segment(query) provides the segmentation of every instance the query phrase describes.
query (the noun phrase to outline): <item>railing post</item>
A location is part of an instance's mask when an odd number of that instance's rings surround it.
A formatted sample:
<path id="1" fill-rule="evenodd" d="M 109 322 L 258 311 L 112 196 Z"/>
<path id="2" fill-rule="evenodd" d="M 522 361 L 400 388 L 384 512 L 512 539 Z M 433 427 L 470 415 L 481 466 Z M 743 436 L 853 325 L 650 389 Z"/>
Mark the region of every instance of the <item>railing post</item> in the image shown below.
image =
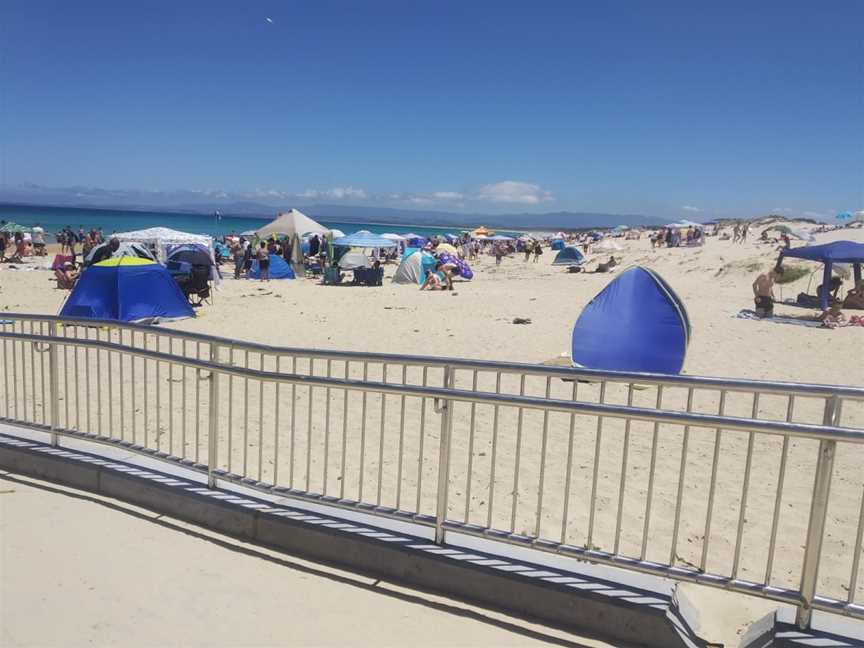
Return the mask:
<path id="1" fill-rule="evenodd" d="M 209 380 L 209 415 L 208 438 L 208 488 L 214 489 L 217 485 L 217 481 L 215 473 L 218 454 L 218 374 L 211 368 Z M 217 344 L 210 342 L 210 362 L 216 364 L 219 358 L 219 348 Z"/>
<path id="2" fill-rule="evenodd" d="M 59 426 L 59 371 L 57 359 L 57 344 L 52 341 L 49 345 L 49 373 L 51 409 L 51 417 L 50 421 L 51 435 L 51 445 L 55 447 L 59 446 L 59 437 L 56 431 Z M 57 337 L 57 329 L 56 322 L 50 320 L 49 325 L 49 334 L 52 339 Z"/>
<path id="3" fill-rule="evenodd" d="M 813 601 L 816 594 L 820 559 L 836 448 L 836 441 L 830 440 L 820 441 L 804 557 L 800 590 L 802 601 L 796 613 L 796 623 L 801 630 L 810 628 Z M 840 416 L 840 402 L 837 396 L 831 396 L 826 401 L 823 417 L 823 425 L 838 425 Z"/>
<path id="4" fill-rule="evenodd" d="M 444 523 L 446 519 L 449 487 L 451 434 L 452 422 L 452 401 L 444 399 L 441 405 L 436 404 L 435 410 L 441 414 L 441 428 L 439 446 L 438 484 L 437 488 L 436 509 L 435 543 L 443 546 L 445 539 Z M 448 365 L 444 370 L 444 387 L 451 390 L 453 386 L 454 370 Z"/>

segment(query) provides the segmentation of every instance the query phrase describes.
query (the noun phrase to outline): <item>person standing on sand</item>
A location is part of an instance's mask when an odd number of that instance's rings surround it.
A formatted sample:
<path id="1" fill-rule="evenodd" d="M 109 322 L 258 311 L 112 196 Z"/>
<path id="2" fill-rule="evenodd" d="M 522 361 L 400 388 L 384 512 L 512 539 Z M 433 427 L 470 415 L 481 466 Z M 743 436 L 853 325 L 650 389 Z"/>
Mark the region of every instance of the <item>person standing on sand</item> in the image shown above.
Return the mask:
<path id="1" fill-rule="evenodd" d="M 253 251 L 251 242 L 247 240 L 243 244 L 243 267 L 247 280 L 250 276 L 252 261 Z"/>
<path id="2" fill-rule="evenodd" d="M 534 253 L 534 257 L 533 262 L 536 263 L 538 262 L 539 258 L 543 253 L 542 248 L 542 244 L 538 241 L 534 241 L 534 247 L 533 251 Z"/>
<path id="3" fill-rule="evenodd" d="M 757 277 L 752 286 L 754 294 L 755 307 L 755 311 L 758 317 L 765 318 L 769 318 L 773 316 L 773 307 L 776 300 L 773 291 L 774 284 L 779 277 L 783 275 L 783 270 L 782 266 L 775 266 L 770 272 L 761 274 Z"/>
<path id="4" fill-rule="evenodd" d="M 256 255 L 259 265 L 259 275 L 261 281 L 269 281 L 270 254 L 266 241 L 261 241 Z"/>
<path id="5" fill-rule="evenodd" d="M 493 251 L 495 258 L 496 266 L 500 266 L 503 254 L 502 246 L 496 243 L 494 246 Z"/>
<path id="6" fill-rule="evenodd" d="M 243 268 L 244 254 L 244 239 L 240 238 L 241 239 L 232 239 L 231 250 L 234 262 L 234 279 L 239 280 Z"/>

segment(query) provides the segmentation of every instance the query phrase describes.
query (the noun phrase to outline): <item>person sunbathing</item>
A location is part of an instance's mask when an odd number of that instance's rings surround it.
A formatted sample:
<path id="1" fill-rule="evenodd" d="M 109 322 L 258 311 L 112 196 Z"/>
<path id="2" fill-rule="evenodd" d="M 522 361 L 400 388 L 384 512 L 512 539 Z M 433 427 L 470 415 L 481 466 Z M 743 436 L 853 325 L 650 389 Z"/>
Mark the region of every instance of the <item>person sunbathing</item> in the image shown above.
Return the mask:
<path id="1" fill-rule="evenodd" d="M 824 328 L 838 328 L 846 325 L 846 320 L 845 316 L 840 309 L 840 304 L 835 302 L 819 316 L 819 320 L 821 321 Z"/>
<path id="2" fill-rule="evenodd" d="M 74 286 L 78 278 L 78 274 L 74 269 L 74 265 L 67 261 L 63 266 L 55 270 L 55 275 L 57 282 L 57 287 L 60 289 L 64 289 L 71 290 Z"/>
<path id="3" fill-rule="evenodd" d="M 597 273 L 605 273 L 610 271 L 610 270 L 618 265 L 618 263 L 614 256 L 610 256 L 610 259 L 606 262 L 600 262 L 594 272 Z"/>

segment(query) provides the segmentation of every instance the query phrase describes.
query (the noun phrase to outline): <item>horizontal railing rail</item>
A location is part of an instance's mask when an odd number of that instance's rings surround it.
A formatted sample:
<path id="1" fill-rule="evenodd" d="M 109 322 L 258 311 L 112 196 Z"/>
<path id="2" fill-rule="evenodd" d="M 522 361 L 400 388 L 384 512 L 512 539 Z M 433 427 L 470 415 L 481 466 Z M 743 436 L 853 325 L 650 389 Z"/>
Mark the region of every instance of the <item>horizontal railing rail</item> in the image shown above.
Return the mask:
<path id="1" fill-rule="evenodd" d="M 359 390 L 397 396 L 410 396 L 468 403 L 515 407 L 534 410 L 587 415 L 660 423 L 761 433 L 864 444 L 864 430 L 830 425 L 821 425 L 750 419 L 739 417 L 657 410 L 629 406 L 556 400 L 527 396 L 467 391 L 453 388 L 407 385 L 289 373 L 283 373 L 228 366 L 210 361 L 172 355 L 156 351 L 125 346 L 93 339 L 62 338 L 63 346 L 103 350 L 107 352 L 126 353 L 139 358 L 174 364 L 227 376 L 300 386 L 346 390 Z M 0 332 L 0 339 L 32 342 L 48 346 L 58 342 L 58 338 L 49 336 Z"/>
<path id="2" fill-rule="evenodd" d="M 503 362 L 275 347 L 186 332 L 108 321 L 78 320 L 4 313 L 0 316 L 1 420 L 50 432 L 54 443 L 65 436 L 121 447 L 205 473 L 210 487 L 220 480 L 306 501 L 413 523 L 434 529 L 435 542 L 444 543 L 450 531 L 630 570 L 710 585 L 797 605 L 799 625 L 806 628 L 814 608 L 864 618 L 858 575 L 864 534 L 864 387 L 612 372 Z"/>
<path id="3" fill-rule="evenodd" d="M 212 344 L 266 354 L 339 360 L 401 364 L 420 367 L 452 367 L 464 369 L 558 377 L 570 379 L 608 381 L 684 387 L 701 387 L 721 390 L 804 396 L 840 396 L 846 399 L 864 400 L 864 387 L 714 377 L 597 370 L 577 366 L 566 367 L 473 359 L 373 352 L 362 352 L 277 346 L 173 329 L 156 329 L 152 326 L 112 320 L 61 318 L 55 316 L 3 313 L 1 319 L 11 321 L 55 322 L 70 326 L 120 328 L 148 335 L 157 335 L 191 342 Z"/>

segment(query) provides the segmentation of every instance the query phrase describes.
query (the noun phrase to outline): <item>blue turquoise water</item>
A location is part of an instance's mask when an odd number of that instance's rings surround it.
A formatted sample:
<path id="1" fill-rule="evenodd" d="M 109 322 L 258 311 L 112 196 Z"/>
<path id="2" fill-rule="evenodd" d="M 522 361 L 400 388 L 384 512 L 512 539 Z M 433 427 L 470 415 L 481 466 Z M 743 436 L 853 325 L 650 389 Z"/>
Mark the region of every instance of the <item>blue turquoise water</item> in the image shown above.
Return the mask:
<path id="1" fill-rule="evenodd" d="M 161 226 L 191 233 L 220 236 L 233 232 L 239 233 L 260 228 L 273 219 L 223 216 L 218 222 L 213 215 L 182 213 L 55 207 L 0 205 L 0 220 L 12 221 L 25 226 L 32 226 L 38 223 L 51 234 L 69 225 L 76 232 L 82 225 L 86 231 L 101 227 L 106 235 L 116 232 L 121 232 Z M 349 223 L 321 220 L 321 225 L 342 230 L 347 234 L 363 229 L 376 233 L 402 233 L 413 232 L 425 236 L 440 235 L 446 232 L 458 233 L 458 229 L 409 225 Z"/>

